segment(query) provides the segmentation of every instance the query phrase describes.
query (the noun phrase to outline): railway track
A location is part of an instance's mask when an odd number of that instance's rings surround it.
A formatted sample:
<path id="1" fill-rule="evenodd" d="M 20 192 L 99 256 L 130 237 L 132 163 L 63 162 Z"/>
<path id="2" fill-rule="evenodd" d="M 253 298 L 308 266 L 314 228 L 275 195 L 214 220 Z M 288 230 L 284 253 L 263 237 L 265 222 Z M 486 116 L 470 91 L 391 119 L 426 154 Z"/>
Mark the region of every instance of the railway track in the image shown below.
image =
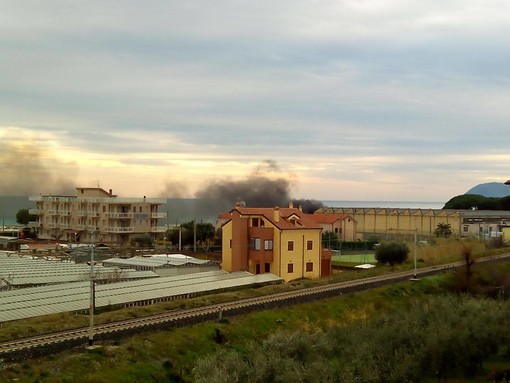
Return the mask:
<path id="1" fill-rule="evenodd" d="M 401 281 L 408 280 L 414 276 L 414 270 L 409 270 L 389 274 L 318 286 L 264 296 L 250 298 L 188 309 L 171 311 L 143 317 L 124 320 L 94 326 L 94 340 L 118 339 L 124 336 L 150 330 L 162 329 L 222 318 L 225 315 L 234 315 L 267 308 L 279 307 L 308 301 L 367 289 Z M 0 343 L 0 359 L 9 360 L 55 352 L 63 349 L 80 345 L 84 345 L 89 336 L 89 327 L 52 333 Z M 425 276 L 464 266 L 464 261 L 447 264 L 416 269 L 416 276 Z M 477 263 L 494 262 L 509 259 L 510 253 L 477 259 Z"/>

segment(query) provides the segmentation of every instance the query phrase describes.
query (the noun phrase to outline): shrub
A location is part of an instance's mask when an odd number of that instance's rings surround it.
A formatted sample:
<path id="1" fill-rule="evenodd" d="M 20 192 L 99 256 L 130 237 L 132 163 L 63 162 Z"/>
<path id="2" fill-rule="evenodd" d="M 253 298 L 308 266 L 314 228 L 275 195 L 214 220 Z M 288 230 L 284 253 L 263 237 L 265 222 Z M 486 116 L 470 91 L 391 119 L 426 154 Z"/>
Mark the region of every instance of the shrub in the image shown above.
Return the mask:
<path id="1" fill-rule="evenodd" d="M 376 247 L 375 254 L 375 259 L 379 262 L 385 264 L 389 264 L 392 266 L 395 264 L 400 264 L 404 262 L 407 258 L 409 253 L 409 248 L 405 243 L 393 241 L 392 242 L 382 243 Z"/>

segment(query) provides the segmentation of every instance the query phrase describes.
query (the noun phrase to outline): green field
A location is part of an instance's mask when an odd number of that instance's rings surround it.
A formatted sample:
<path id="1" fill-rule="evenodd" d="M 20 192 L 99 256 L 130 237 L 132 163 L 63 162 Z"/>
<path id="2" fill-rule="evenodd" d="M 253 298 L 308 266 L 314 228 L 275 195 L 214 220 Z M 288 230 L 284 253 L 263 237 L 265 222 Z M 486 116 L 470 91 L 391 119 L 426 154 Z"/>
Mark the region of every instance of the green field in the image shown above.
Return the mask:
<path id="1" fill-rule="evenodd" d="M 361 254 L 357 254 L 335 255 L 332 256 L 332 265 L 334 266 L 353 267 L 360 264 L 364 264 L 368 263 L 373 264 L 377 263 L 374 253 L 363 253 Z"/>

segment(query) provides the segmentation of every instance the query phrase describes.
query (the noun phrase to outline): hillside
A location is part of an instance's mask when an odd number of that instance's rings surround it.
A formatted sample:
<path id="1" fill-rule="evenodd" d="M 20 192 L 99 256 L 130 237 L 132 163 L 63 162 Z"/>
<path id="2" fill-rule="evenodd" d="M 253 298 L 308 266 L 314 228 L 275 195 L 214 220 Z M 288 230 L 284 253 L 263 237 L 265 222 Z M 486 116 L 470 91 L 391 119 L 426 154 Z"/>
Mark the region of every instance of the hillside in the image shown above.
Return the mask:
<path id="1" fill-rule="evenodd" d="M 510 186 L 506 185 L 501 182 L 488 182 L 490 183 L 485 183 L 477 185 L 466 192 L 465 194 L 470 194 L 481 195 L 486 197 L 501 198 L 510 195 Z"/>

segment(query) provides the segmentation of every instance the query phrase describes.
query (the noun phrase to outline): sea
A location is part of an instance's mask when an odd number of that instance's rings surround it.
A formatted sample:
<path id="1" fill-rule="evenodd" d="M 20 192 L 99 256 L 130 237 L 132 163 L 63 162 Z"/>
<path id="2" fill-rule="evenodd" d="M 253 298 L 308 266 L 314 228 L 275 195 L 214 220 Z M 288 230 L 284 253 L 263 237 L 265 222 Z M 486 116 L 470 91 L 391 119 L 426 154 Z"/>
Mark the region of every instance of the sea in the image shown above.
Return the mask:
<path id="1" fill-rule="evenodd" d="M 423 209 L 442 209 L 446 203 L 442 202 L 418 201 L 360 201 L 338 200 L 330 200 L 326 201 L 320 201 L 325 205 L 329 207 L 347 207 L 370 208 L 400 208 Z"/>

